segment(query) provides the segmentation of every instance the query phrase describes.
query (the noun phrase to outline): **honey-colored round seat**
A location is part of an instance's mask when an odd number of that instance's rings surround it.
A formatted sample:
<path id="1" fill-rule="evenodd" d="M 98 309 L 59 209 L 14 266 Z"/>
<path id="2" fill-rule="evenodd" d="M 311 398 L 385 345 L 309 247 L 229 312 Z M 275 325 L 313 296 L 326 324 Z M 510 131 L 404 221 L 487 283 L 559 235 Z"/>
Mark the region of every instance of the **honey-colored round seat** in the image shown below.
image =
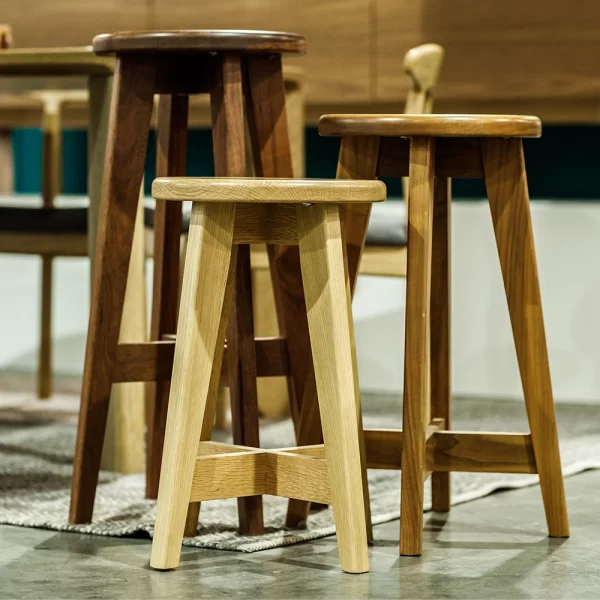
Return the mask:
<path id="1" fill-rule="evenodd" d="M 335 115 L 323 115 L 319 122 L 319 133 L 323 135 L 344 136 L 362 136 L 369 135 L 398 137 L 402 136 L 449 137 L 513 137 L 517 138 L 532 137 L 536 138 L 541 136 L 541 122 L 536 116 L 490 115 L 421 114 L 417 115 L 407 114 L 353 114 Z"/>
<path id="2" fill-rule="evenodd" d="M 271 52 L 279 54 L 284 53 L 303 54 L 307 44 L 302 36 L 293 33 L 266 31 L 236 30 L 173 30 L 171 31 L 152 31 L 118 32 L 110 34 L 102 34 L 95 37 L 93 41 L 94 52 L 98 54 L 140 52 L 203 52 L 222 51 L 248 53 L 260 53 Z"/>
<path id="3" fill-rule="evenodd" d="M 157 200 L 165 200 L 234 203 L 313 203 L 382 202 L 386 196 L 386 187 L 381 181 L 373 180 L 292 179 L 238 178 L 213 178 L 167 177 L 155 179 L 152 186 L 152 196 Z"/>

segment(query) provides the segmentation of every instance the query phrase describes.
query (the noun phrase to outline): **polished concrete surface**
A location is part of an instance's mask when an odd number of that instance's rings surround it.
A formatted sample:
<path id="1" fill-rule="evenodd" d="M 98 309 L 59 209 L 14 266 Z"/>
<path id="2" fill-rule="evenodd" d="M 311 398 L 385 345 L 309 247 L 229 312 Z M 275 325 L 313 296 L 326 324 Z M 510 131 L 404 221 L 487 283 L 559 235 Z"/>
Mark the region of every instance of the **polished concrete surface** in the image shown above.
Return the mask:
<path id="1" fill-rule="evenodd" d="M 453 508 L 450 514 L 425 514 L 425 550 L 421 558 L 399 558 L 398 553 L 398 521 L 375 527 L 376 542 L 370 553 L 372 573 L 361 575 L 346 575 L 339 571 L 335 537 L 284 548 L 251 554 L 183 548 L 181 567 L 172 572 L 153 572 L 148 565 L 151 541 L 144 539 L 114 539 L 5 526 L 0 526 L 0 598 L 105 598 L 109 599 L 192 598 L 274 598 L 278 599 L 379 598 L 454 598 L 461 599 L 510 598 L 577 599 L 600 598 L 600 529 L 598 491 L 600 487 L 600 470 L 566 479 L 572 537 L 567 540 L 547 538 L 539 487 L 501 493 Z"/>

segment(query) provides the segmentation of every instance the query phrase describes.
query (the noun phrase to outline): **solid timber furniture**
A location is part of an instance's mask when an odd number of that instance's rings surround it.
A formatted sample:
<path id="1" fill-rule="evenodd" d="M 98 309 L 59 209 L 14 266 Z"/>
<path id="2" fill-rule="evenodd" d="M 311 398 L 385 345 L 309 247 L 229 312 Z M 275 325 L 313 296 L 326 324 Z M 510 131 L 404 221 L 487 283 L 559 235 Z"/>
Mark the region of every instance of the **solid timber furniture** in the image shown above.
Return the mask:
<path id="1" fill-rule="evenodd" d="M 87 86 L 90 104 L 88 142 L 88 187 L 90 199 L 90 208 L 85 215 L 78 209 L 65 208 L 19 209 L 28 211 L 25 219 L 16 219 L 19 231 L 3 232 L 1 236 L 2 250 L 8 252 L 23 252 L 27 250 L 46 256 L 66 255 L 77 256 L 88 255 L 93 259 L 101 191 L 110 99 L 115 62 L 114 58 L 95 56 L 90 48 L 25 48 L 0 50 L 0 88 L 13 92 L 42 89 L 59 80 Z M 136 472 L 144 469 L 144 385 L 128 383 L 115 388 L 102 462 L 103 468 L 123 472 Z M 124 340 L 135 342 L 146 338 L 145 300 L 141 281 L 143 277 L 143 228 L 141 211 L 137 216 L 138 222 L 130 271 L 131 284 L 127 286 L 127 299 L 122 335 Z M 87 221 L 87 236 L 82 235 L 82 220 Z M 64 230 L 56 231 L 57 222 Z M 49 304 L 44 308 L 48 315 Z M 24 220 L 27 228 L 21 227 Z"/>
<path id="2" fill-rule="evenodd" d="M 154 180 L 153 195 L 159 201 L 194 200 L 182 293 L 152 554 L 151 566 L 160 570 L 178 567 L 187 510 L 190 502 L 267 494 L 333 504 L 341 568 L 352 573 L 368 572 L 367 529 L 370 524 L 356 360 L 342 218 L 344 206 L 385 200 L 385 185 L 376 181 L 166 178 Z M 209 439 L 221 369 L 225 331 L 231 312 L 233 289 L 239 282 L 236 272 L 236 255 L 245 243 L 298 244 L 300 256 L 314 366 L 325 445 L 262 451 L 243 446 L 211 443 Z"/>
<path id="3" fill-rule="evenodd" d="M 365 443 L 368 468 L 402 468 L 400 554 L 420 555 L 422 546 L 423 500 L 424 480 L 432 473 L 433 509 L 446 512 L 450 507 L 449 471 L 538 473 L 550 536 L 567 537 L 569 532 L 530 211 L 528 190 L 521 138 L 541 136 L 541 123 L 536 117 L 491 115 L 324 115 L 319 126 L 320 134 L 340 136 L 342 140 L 337 178 L 373 179 L 379 176 L 409 176 L 409 202 L 403 431 L 365 430 Z M 476 178 L 485 179 L 530 427 L 530 434 L 453 432 L 450 426 L 450 278 L 449 259 L 450 237 L 450 178 Z M 351 287 L 355 281 L 369 218 L 369 205 L 350 206 L 345 217 Z M 303 433 L 319 431 L 313 410 L 312 419 L 301 419 L 299 438 L 302 442 L 315 443 Z"/>
<path id="4" fill-rule="evenodd" d="M 151 343 L 119 344 L 118 337 L 131 245 L 154 93 L 161 93 L 158 138 L 158 175 L 184 175 L 189 94 L 210 93 L 215 171 L 218 176 L 245 176 L 247 168 L 244 129 L 244 98 L 246 102 L 255 173 L 259 176 L 292 177 L 292 166 L 287 128 L 281 54 L 304 52 L 305 39 L 292 33 L 199 30 L 170 32 L 138 32 L 101 35 L 94 39 L 95 52 L 116 54 L 117 63 L 104 175 L 103 195 L 94 274 L 92 300 L 72 489 L 70 521 L 74 523 L 91 520 L 111 384 L 123 381 L 157 382 L 148 410 L 147 471 L 147 496 L 154 497 L 158 483 L 175 342 L 162 338 L 175 332 L 178 303 L 179 241 L 182 221 L 181 202 L 157 202 L 155 225 L 155 270 Z M 295 396 L 302 399 L 304 382 L 312 368 L 298 248 L 271 243 L 272 272 L 277 282 L 278 307 L 287 337 L 254 340 L 250 286 L 249 245 L 240 245 L 237 255 L 237 281 L 227 339 L 227 375 L 233 407 L 232 419 L 235 443 L 259 447 L 256 376 L 289 375 Z M 240 500 L 240 529 L 247 533 L 260 533 L 263 528 L 261 497 Z"/>

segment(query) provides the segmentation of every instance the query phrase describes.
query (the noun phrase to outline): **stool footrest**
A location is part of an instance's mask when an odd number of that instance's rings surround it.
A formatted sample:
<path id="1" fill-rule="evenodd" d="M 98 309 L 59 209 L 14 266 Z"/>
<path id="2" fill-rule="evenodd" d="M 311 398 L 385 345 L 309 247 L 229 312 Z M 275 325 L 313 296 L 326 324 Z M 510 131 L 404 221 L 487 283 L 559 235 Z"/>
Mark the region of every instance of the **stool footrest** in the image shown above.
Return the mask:
<path id="1" fill-rule="evenodd" d="M 448 472 L 452 471 L 508 473 L 538 473 L 530 434 L 446 431 L 436 430 L 428 434 L 425 472 Z M 377 429 L 364 430 L 367 468 L 400 470 L 401 466 L 403 431 L 399 430 Z"/>
<path id="2" fill-rule="evenodd" d="M 326 460 L 316 454 L 323 455 L 323 446 L 312 447 L 314 454 L 303 453 L 303 448 L 294 448 L 279 450 L 264 450 L 232 445 L 201 442 L 199 446 L 199 455 L 196 461 L 190 501 L 195 502 L 219 499 L 263 495 L 272 495 L 326 504 L 332 503 Z"/>
<path id="3" fill-rule="evenodd" d="M 148 381 L 166 381 L 171 379 L 175 348 L 175 341 L 170 338 L 162 341 L 120 344 L 117 348 L 115 363 L 112 378 L 113 383 Z M 258 377 L 290 376 L 290 369 L 286 338 L 277 337 L 265 337 L 255 339 L 255 348 Z M 227 384 L 227 348 L 225 348 L 221 376 L 223 384 Z"/>

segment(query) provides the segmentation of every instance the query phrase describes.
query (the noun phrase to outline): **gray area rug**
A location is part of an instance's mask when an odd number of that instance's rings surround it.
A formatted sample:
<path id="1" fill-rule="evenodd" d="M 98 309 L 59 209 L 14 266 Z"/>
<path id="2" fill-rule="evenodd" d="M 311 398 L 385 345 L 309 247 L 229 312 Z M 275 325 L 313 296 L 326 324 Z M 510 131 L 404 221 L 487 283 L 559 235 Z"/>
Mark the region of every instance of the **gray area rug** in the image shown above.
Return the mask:
<path id="1" fill-rule="evenodd" d="M 108 472 L 102 472 L 97 495 L 93 523 L 89 525 L 70 526 L 67 522 L 75 431 L 73 412 L 73 398 L 56 398 L 50 402 L 54 409 L 39 408 L 41 403 L 20 403 L 26 410 L 21 410 L 15 393 L 0 395 L 0 523 L 109 536 L 152 536 L 156 502 L 144 500 L 144 475 L 120 475 Z M 284 527 L 286 500 L 266 496 L 264 500 L 266 533 L 259 537 L 244 537 L 237 533 L 237 505 L 235 500 L 205 502 L 202 507 L 200 528 L 196 537 L 184 539 L 184 545 L 207 548 L 251 552 L 287 545 L 335 534 L 331 508 L 311 515 L 307 529 L 291 530 Z M 564 475 L 572 475 L 588 469 L 600 468 L 600 408 L 590 405 L 561 405 L 558 409 Z M 458 430 L 528 432 L 524 406 L 517 402 L 457 400 L 454 404 L 454 428 Z M 537 475 L 521 475 L 454 473 L 452 477 L 452 498 L 454 504 L 471 501 L 501 489 L 517 488 L 537 484 Z M 392 471 L 370 471 L 369 477 L 373 522 L 377 524 L 399 518 L 400 474 Z M 291 422 L 264 425 L 261 430 L 261 442 L 264 447 L 288 447 L 293 441 Z M 365 427 L 401 428 L 401 407 L 384 412 L 365 414 Z M 425 509 L 430 510 L 430 486 L 426 485 Z M 217 439 L 226 440 L 221 434 Z"/>

